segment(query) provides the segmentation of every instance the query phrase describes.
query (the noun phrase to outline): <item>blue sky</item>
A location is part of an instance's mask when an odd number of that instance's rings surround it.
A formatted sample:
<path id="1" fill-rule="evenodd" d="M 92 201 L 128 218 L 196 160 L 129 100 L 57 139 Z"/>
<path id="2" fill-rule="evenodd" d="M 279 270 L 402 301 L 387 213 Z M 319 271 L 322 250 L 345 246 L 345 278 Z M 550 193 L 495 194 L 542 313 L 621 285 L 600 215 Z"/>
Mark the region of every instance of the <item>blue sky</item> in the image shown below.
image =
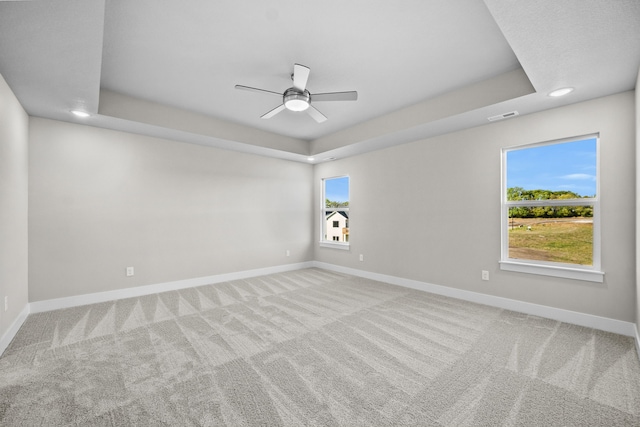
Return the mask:
<path id="1" fill-rule="evenodd" d="M 572 191 L 582 196 L 594 196 L 596 192 L 596 162 L 597 158 L 596 145 L 596 138 L 515 150 L 507 152 L 507 187 L 521 187 L 527 190 L 542 189 L 556 191 L 565 190 Z"/>
<path id="2" fill-rule="evenodd" d="M 326 179 L 325 182 L 325 195 L 329 200 L 334 201 L 340 202 L 349 201 L 349 177 L 340 177 L 342 178 Z"/>

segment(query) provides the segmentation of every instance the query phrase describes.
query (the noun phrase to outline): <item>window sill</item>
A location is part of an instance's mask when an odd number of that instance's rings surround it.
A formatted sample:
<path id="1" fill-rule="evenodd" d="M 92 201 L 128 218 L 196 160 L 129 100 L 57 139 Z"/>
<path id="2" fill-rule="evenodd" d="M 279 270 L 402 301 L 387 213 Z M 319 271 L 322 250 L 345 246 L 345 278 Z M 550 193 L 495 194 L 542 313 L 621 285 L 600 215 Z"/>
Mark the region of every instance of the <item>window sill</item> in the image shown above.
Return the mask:
<path id="1" fill-rule="evenodd" d="M 319 245 L 322 247 L 337 249 L 344 250 L 350 250 L 350 248 L 349 243 L 339 243 L 327 241 L 320 241 Z"/>
<path id="2" fill-rule="evenodd" d="M 518 261 L 504 260 L 500 262 L 500 268 L 501 270 L 518 272 L 564 278 L 594 282 L 603 283 L 604 279 L 604 272 L 600 271 L 558 266 L 535 264 Z"/>

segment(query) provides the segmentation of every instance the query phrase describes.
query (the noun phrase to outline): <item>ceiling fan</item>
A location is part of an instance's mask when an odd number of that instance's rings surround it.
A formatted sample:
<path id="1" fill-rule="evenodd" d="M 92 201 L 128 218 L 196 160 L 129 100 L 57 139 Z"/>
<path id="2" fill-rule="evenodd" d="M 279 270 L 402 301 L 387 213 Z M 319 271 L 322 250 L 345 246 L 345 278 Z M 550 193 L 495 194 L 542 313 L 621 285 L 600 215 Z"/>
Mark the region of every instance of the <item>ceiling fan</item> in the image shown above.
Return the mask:
<path id="1" fill-rule="evenodd" d="M 293 87 L 288 88 L 284 93 L 280 93 L 236 84 L 235 88 L 238 89 L 262 93 L 273 94 L 282 97 L 282 104 L 261 116 L 262 119 L 268 119 L 286 109 L 294 112 L 305 111 L 314 119 L 319 123 L 326 121 L 327 117 L 310 104 L 313 102 L 330 101 L 353 101 L 357 100 L 357 91 L 337 92 L 311 94 L 306 88 L 310 72 L 309 68 L 303 65 L 298 64 L 294 64 L 294 70 L 291 76 L 293 83 Z"/>

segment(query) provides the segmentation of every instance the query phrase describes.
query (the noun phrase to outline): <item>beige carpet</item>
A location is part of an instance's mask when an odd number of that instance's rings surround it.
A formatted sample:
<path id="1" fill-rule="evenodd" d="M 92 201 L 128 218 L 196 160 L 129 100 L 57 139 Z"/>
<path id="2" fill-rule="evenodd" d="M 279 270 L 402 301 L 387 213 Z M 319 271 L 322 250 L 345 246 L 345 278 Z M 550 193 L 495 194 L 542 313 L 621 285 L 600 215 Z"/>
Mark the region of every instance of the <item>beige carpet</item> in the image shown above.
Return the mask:
<path id="1" fill-rule="evenodd" d="M 310 269 L 31 315 L 0 360 L 0 426 L 55 426 L 59 425 L 106 426 L 308 426 L 597 426 L 640 426 L 640 367 L 632 338 L 474 304 L 318 269 Z"/>

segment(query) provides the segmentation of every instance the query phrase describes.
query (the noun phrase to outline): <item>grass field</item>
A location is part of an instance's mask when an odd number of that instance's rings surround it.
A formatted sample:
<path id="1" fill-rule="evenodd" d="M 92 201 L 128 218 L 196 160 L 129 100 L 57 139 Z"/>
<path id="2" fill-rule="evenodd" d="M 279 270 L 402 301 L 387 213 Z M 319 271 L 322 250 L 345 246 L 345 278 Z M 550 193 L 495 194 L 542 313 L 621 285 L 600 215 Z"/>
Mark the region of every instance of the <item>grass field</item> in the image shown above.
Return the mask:
<path id="1" fill-rule="evenodd" d="M 570 218 L 554 220 L 549 219 L 523 218 L 514 218 L 512 222 L 510 218 L 509 237 L 509 258 L 526 259 L 585 265 L 592 265 L 593 255 L 593 224 L 591 218 Z"/>

